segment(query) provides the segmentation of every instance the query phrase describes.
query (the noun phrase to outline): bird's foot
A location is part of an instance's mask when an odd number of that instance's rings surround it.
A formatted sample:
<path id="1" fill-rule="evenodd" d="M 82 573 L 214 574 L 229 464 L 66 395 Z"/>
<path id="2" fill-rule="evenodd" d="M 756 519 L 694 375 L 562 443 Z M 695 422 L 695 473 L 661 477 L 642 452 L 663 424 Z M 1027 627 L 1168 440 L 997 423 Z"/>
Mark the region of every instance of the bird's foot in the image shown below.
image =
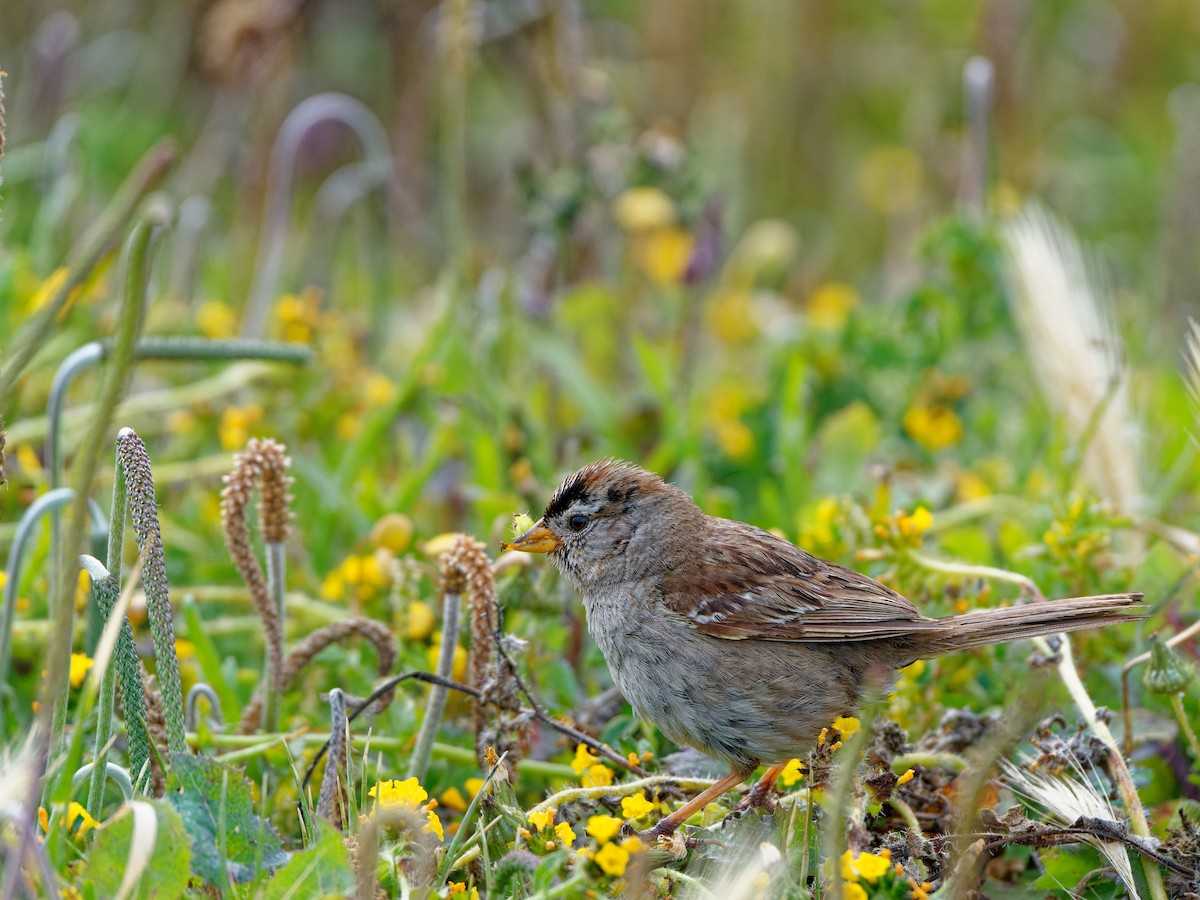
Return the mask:
<path id="1" fill-rule="evenodd" d="M 735 813 L 743 814 L 751 809 L 760 809 L 769 814 L 775 812 L 776 804 L 774 797 L 774 783 L 765 783 L 760 780 L 750 791 L 735 807 Z"/>

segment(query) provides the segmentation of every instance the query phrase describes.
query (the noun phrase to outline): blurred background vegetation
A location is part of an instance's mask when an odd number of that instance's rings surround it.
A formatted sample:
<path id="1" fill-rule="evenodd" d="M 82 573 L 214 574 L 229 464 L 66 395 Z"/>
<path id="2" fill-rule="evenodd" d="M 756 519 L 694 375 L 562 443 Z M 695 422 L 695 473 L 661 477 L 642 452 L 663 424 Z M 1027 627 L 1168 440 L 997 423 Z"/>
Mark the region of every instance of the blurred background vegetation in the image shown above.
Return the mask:
<path id="1" fill-rule="evenodd" d="M 121 420 L 143 435 L 155 465 L 169 575 L 178 594 L 198 598 L 242 703 L 256 682 L 255 631 L 220 539 L 219 480 L 250 436 L 274 436 L 289 447 L 296 483 L 288 587 L 309 602 L 293 625 L 336 618 L 346 608 L 386 620 L 403 639 L 400 668 L 431 665 L 433 563 L 449 531 L 466 530 L 496 549 L 513 512 L 538 512 L 561 475 L 602 454 L 626 457 L 676 480 L 708 511 L 777 529 L 814 552 L 869 570 L 940 615 L 1017 596 L 1017 588 L 929 572 L 912 554 L 936 540 L 934 554 L 1028 574 L 1048 594 L 1145 590 L 1161 625 L 1179 629 L 1193 621 L 1198 479 L 1183 351 L 1200 272 L 1200 7 L 1172 0 L 825 3 L 228 0 L 22 3 L 5 10 L 0 45 L 7 108 L 0 224 L 0 329 L 15 336 L 65 279 L 64 259 L 144 154 L 167 137 L 178 157 L 166 186 L 177 218 L 154 267 L 147 335 L 268 336 L 313 346 L 317 359 L 301 369 L 257 364 L 139 362 Z M 1072 425 L 1009 301 L 1013 269 L 1001 227 L 1032 202 L 1074 227 L 1093 260 L 1096 304 L 1109 323 L 1129 404 L 1097 434 Z M 10 543 L 18 515 L 48 485 L 45 408 L 56 366 L 75 347 L 113 331 L 120 267 L 109 257 L 80 289 L 4 405 L 8 487 L 0 493 L 0 544 Z M 572 710 L 608 682 L 598 655 L 583 645 L 579 609 L 553 578 L 520 571 L 500 580 L 507 627 L 532 639 L 524 659 L 551 707 Z M 911 728 L 930 727 L 945 706 L 1000 704 L 1025 655 L 982 652 L 940 682 L 935 665 L 903 685 L 897 708 Z M 1078 638 L 1099 700 L 1119 706 L 1119 664 L 1147 644 L 1132 628 Z M 70 393 L 64 445 L 69 470 L 100 376 L 84 375 Z M 32 625 L 17 633 L 18 694 L 33 697 L 41 637 Z M 1095 440 L 1120 444 L 1132 491 L 1084 464 Z M 31 565 L 20 587 L 19 616 L 33 624 L 47 617 L 45 573 Z M 1196 792 L 1186 768 L 1157 765 L 1149 804 Z M 606 739 L 667 750 L 625 717 L 607 725 Z M 381 730 L 410 735 L 419 714 L 417 700 L 394 706 Z M 365 694 L 373 674 L 353 650 L 332 664 Z M 465 768 L 435 768 L 430 790 L 463 783 Z M 314 701 L 292 697 L 284 712 L 303 722 Z"/>

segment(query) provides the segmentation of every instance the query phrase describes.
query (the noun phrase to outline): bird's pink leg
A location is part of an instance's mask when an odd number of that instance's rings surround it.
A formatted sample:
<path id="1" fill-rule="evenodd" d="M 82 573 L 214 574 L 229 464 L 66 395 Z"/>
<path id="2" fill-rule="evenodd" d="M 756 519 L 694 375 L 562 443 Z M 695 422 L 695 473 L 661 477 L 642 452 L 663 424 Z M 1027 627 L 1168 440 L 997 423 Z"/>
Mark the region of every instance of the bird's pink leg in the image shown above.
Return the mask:
<path id="1" fill-rule="evenodd" d="M 669 815 L 660 820 L 654 827 L 640 834 L 642 838 L 652 842 L 659 837 L 672 835 L 684 821 L 696 812 L 723 795 L 743 781 L 749 776 L 750 772 L 735 770 L 706 789 Z"/>

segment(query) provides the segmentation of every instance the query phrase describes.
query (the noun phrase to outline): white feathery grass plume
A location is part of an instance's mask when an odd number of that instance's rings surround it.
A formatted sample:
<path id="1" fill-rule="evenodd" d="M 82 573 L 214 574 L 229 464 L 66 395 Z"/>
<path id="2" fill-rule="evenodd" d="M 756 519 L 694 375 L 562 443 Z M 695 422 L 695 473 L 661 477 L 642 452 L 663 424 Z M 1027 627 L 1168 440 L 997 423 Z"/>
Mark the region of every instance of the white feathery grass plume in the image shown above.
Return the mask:
<path id="1" fill-rule="evenodd" d="M 1030 358 L 1049 402 L 1062 414 L 1071 433 L 1077 440 L 1094 431 L 1083 461 L 1083 474 L 1091 486 L 1127 514 L 1140 511 L 1143 498 L 1135 449 L 1136 430 L 1130 412 L 1123 346 L 1115 331 L 1105 295 L 1095 269 L 1068 228 L 1038 206 L 1028 207 L 1003 229 L 1010 301 Z"/>
<path id="2" fill-rule="evenodd" d="M 1196 408 L 1197 415 L 1200 416 L 1200 325 L 1193 319 L 1189 319 L 1189 329 L 1186 342 L 1186 362 L 1187 366 L 1186 381 L 1190 395 Z"/>
<path id="3" fill-rule="evenodd" d="M 1061 826 L 1069 827 L 1082 817 L 1105 820 L 1124 828 L 1124 821 L 1105 796 L 1090 782 L 1077 763 L 1073 763 L 1074 774 L 1067 773 L 1057 776 L 1040 769 L 1031 770 L 1002 759 L 1001 767 L 1006 783 L 1019 796 L 1042 809 L 1048 819 Z M 1103 855 L 1121 880 L 1132 900 L 1140 900 L 1127 848 L 1118 841 L 1104 841 L 1094 836 L 1084 836 L 1082 840 L 1094 847 Z"/>

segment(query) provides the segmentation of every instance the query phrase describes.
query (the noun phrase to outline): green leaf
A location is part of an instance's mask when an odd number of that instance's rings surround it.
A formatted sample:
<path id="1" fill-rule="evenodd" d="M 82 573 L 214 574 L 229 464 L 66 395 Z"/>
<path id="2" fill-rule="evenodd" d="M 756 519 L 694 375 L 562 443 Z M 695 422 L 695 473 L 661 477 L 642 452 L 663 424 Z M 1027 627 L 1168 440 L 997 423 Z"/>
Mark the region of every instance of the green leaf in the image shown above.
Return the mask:
<path id="1" fill-rule="evenodd" d="M 170 773 L 165 798 L 179 812 L 191 842 L 192 870 L 213 885 L 224 886 L 229 878 L 238 882 L 252 880 L 261 869 L 281 867 L 289 858 L 272 826 L 255 813 L 251 787 L 240 770 L 222 764 L 212 759 L 184 753 L 171 754 Z"/>
<path id="2" fill-rule="evenodd" d="M 1059 848 L 1049 849 L 1038 855 L 1045 870 L 1044 874 L 1033 883 L 1035 887 L 1046 889 L 1063 889 L 1070 890 L 1092 871 L 1105 865 L 1097 850 L 1085 846 L 1072 849 Z"/>
<path id="3" fill-rule="evenodd" d="M 125 803 L 96 833 L 83 877 L 93 885 L 96 897 L 116 897 L 127 876 L 134 888 L 128 897 L 167 900 L 181 896 L 186 889 L 191 875 L 189 864 L 191 854 L 181 815 L 163 800 Z"/>
<path id="4" fill-rule="evenodd" d="M 318 835 L 315 845 L 304 851 L 293 855 L 290 861 L 270 879 L 261 895 L 262 900 L 286 900 L 284 898 L 346 896 L 354 892 L 355 876 L 341 833 L 322 820 L 318 820 Z"/>

